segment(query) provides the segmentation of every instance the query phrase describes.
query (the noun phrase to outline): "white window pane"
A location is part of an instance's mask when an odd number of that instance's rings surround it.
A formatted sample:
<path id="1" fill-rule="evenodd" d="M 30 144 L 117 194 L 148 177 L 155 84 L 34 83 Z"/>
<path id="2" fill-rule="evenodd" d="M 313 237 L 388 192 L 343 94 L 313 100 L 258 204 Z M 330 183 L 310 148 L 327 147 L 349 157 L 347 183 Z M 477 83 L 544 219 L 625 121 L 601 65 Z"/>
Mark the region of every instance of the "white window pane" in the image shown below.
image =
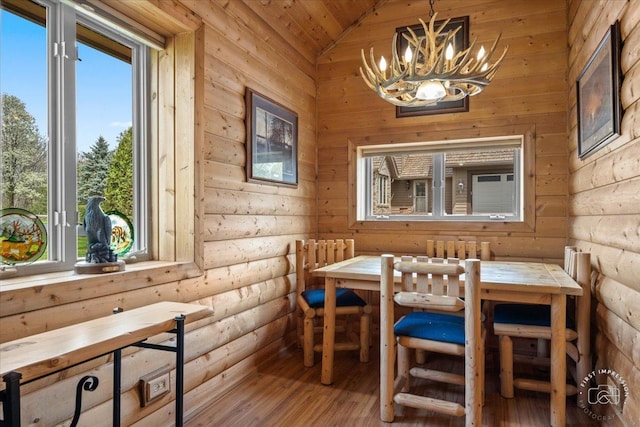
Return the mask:
<path id="1" fill-rule="evenodd" d="M 0 240 L 2 244 L 2 262 L 20 265 L 28 262 L 48 260 L 48 253 L 45 242 L 50 234 L 47 213 L 48 166 L 47 105 L 47 69 L 46 8 L 30 3 L 25 10 L 8 10 L 3 6 L 1 13 L 0 55 L 0 86 L 2 93 L 2 183 L 1 181 L 3 218 L 0 227 Z M 40 221 L 31 222 L 27 217 L 7 213 L 10 208 L 24 209 L 36 215 Z M 40 224 L 44 225 L 45 232 L 41 232 Z"/>
<path id="2" fill-rule="evenodd" d="M 515 199 L 516 189 L 516 183 L 513 179 L 516 148 L 506 148 L 494 149 L 487 149 L 463 150 L 445 154 L 448 175 L 456 185 L 446 189 L 446 194 L 452 198 L 453 204 L 451 214 L 456 215 L 514 215 L 516 211 Z M 507 176 L 511 176 L 511 180 L 507 180 Z"/>
<path id="3" fill-rule="evenodd" d="M 131 218 L 129 230 L 139 231 L 131 249 L 137 251 L 137 259 L 147 259 L 148 202 L 148 163 L 148 89 L 149 57 L 147 48 L 123 35 L 116 26 L 102 21 L 98 22 L 68 4 L 41 0 L 39 5 L 31 1 L 0 3 L 2 11 L 0 70 L 3 108 L 2 179 L 2 208 L 27 209 L 35 213 L 44 225 L 42 235 L 47 235 L 46 252 L 38 254 L 40 262 L 26 266 L 18 265 L 18 275 L 68 270 L 86 254 L 86 239 L 81 225 L 88 196 L 99 193 L 108 199 L 102 206 L 105 211 L 118 211 L 120 217 Z M 0 226 L 2 246 L 20 255 L 15 243 L 23 237 L 28 251 L 32 251 L 40 237 L 11 224 Z"/>
<path id="4" fill-rule="evenodd" d="M 363 182 L 357 185 L 358 212 L 365 212 L 361 219 L 382 221 L 395 220 L 409 221 L 414 220 L 499 220 L 522 221 L 522 215 L 518 201 L 521 196 L 522 179 L 520 175 L 522 136 L 489 139 L 433 142 L 359 147 L 358 155 L 365 161 L 362 171 L 357 171 L 357 178 Z M 499 184 L 488 183 L 492 179 L 499 179 Z M 369 200 L 372 206 L 366 206 Z"/>
<path id="5" fill-rule="evenodd" d="M 77 25 L 79 60 L 76 65 L 76 135 L 78 155 L 77 160 L 77 199 L 80 225 L 84 216 L 86 204 L 91 195 L 102 195 L 107 199 L 100 205 L 105 212 L 118 211 L 131 220 L 133 213 L 132 89 L 131 48 L 82 25 Z M 78 226 L 78 258 L 84 258 L 87 251 L 87 244 L 83 226 Z"/>

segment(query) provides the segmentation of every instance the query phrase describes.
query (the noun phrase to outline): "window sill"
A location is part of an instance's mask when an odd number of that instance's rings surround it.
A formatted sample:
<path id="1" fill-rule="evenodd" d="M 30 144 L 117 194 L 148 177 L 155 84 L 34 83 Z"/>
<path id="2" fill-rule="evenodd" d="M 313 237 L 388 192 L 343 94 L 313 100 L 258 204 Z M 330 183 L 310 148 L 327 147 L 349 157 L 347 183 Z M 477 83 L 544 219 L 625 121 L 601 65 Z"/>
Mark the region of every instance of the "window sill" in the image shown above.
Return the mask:
<path id="1" fill-rule="evenodd" d="M 0 317 L 8 316 L 102 296 L 125 292 L 149 286 L 201 276 L 202 272 L 194 262 L 146 261 L 133 264 L 127 264 L 125 271 L 101 274 L 76 274 L 72 271 L 24 276 L 3 280 L 0 286 Z"/>
<path id="2" fill-rule="evenodd" d="M 393 220 L 376 220 L 374 221 L 356 221 L 349 225 L 349 229 L 356 230 L 370 231 L 377 230 L 400 231 L 431 231 L 436 230 L 474 233 L 485 232 L 503 233 L 507 234 L 514 233 L 530 233 L 535 232 L 535 227 L 524 221 L 459 221 L 453 220 L 447 221 L 431 220 L 415 221 Z"/>

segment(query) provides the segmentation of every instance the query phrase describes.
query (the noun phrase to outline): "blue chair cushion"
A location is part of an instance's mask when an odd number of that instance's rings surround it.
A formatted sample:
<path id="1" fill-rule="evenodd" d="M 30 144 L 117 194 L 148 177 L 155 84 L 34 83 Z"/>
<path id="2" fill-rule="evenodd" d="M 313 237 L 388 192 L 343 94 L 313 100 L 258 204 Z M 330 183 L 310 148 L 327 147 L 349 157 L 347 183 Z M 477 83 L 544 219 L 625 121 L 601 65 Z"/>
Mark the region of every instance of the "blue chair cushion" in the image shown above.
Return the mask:
<path id="1" fill-rule="evenodd" d="M 356 294 L 353 290 L 344 288 L 336 288 L 336 307 L 357 306 L 365 307 L 366 303 L 363 299 Z M 311 308 L 324 308 L 325 290 L 323 289 L 311 289 L 303 291 L 301 295 L 307 302 Z"/>
<path id="2" fill-rule="evenodd" d="M 399 320 L 394 327 L 394 333 L 398 336 L 405 336 L 436 341 L 465 345 L 464 317 L 438 313 L 424 312 L 411 312 Z"/>
<path id="3" fill-rule="evenodd" d="M 517 324 L 533 326 L 542 326 L 551 327 L 551 307 L 548 305 L 526 304 L 496 304 L 494 311 L 494 323 Z M 573 329 L 575 324 L 572 319 L 567 316 L 567 327 Z"/>

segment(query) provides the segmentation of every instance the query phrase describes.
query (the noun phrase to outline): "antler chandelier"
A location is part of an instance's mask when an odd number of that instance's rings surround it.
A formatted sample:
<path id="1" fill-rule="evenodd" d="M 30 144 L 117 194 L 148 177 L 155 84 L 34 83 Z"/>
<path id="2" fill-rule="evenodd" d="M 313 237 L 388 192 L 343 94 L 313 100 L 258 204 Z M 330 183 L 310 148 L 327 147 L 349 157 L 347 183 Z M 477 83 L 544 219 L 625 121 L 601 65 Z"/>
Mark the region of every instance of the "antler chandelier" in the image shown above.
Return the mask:
<path id="1" fill-rule="evenodd" d="M 475 39 L 467 49 L 455 53 L 453 40 L 460 27 L 450 31 L 444 31 L 445 26 L 450 22 L 449 18 L 436 29 L 435 22 L 437 14 L 433 14 L 433 0 L 431 0 L 431 18 L 428 25 L 419 18 L 425 36 L 419 35 L 407 26 L 408 33 L 402 33 L 408 44 L 403 56 L 399 56 L 397 50 L 398 32 L 393 37 L 391 62 L 389 69 L 383 55 L 376 66 L 372 47 L 370 51 L 370 66 L 362 49 L 361 53 L 363 65 L 359 71 L 365 83 L 383 99 L 395 105 L 413 107 L 433 105 L 441 101 L 453 101 L 478 94 L 490 83 L 507 51 L 507 45 L 501 55 L 494 63 L 490 62 L 500 38 L 500 34 L 487 53 L 482 45 L 476 54 L 472 53 L 476 43 Z"/>

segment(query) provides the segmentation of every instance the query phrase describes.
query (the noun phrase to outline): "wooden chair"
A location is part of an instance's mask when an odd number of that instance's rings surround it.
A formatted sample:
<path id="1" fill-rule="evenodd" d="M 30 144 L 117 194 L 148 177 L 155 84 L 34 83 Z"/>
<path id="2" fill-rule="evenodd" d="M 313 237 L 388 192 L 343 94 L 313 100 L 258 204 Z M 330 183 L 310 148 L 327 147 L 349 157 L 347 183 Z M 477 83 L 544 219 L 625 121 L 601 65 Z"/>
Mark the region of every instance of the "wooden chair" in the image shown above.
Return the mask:
<path id="1" fill-rule="evenodd" d="M 490 242 L 480 242 L 480 245 L 475 241 L 451 240 L 427 240 L 427 248 L 426 252 L 428 257 L 433 258 L 452 259 L 456 258 L 460 260 L 471 259 L 479 259 L 482 261 L 487 261 L 491 260 L 491 253 Z M 488 332 L 489 339 L 493 338 L 492 329 L 492 315 L 495 302 L 491 301 L 482 301 L 482 310 L 484 318 L 485 326 Z M 426 359 L 425 353 L 419 350 L 417 354 L 418 363 L 423 363 Z M 494 341 L 486 343 L 491 347 L 497 348 L 497 342 L 493 337 Z"/>
<path id="2" fill-rule="evenodd" d="M 493 328 L 495 334 L 499 336 L 501 391 L 503 397 L 510 398 L 514 397 L 514 388 L 550 393 L 551 387 L 550 382 L 526 378 L 514 378 L 513 368 L 514 360 L 531 364 L 551 364 L 545 350 L 551 337 L 551 323 L 550 306 L 529 304 L 499 304 L 495 307 Z M 568 356 L 575 362 L 575 366 L 570 366 L 569 370 L 574 378 L 575 384 L 567 384 L 567 395 L 576 395 L 577 386 L 592 370 L 590 350 L 591 272 L 590 253 L 576 252 L 576 247 L 566 246 L 564 270 L 579 283 L 583 290 L 583 295 L 567 302 L 567 322 L 566 335 Z M 536 357 L 514 354 L 512 337 L 533 338 L 538 340 L 538 353 Z"/>
<path id="3" fill-rule="evenodd" d="M 470 258 L 473 259 L 479 259 L 483 261 L 487 261 L 491 259 L 490 242 L 480 242 L 479 253 L 478 252 L 478 244 L 474 241 L 461 241 L 427 240 L 427 248 L 426 253 L 428 257 L 435 258 L 440 258 L 444 259 L 449 258 L 456 258 L 463 260 Z"/>
<path id="4" fill-rule="evenodd" d="M 322 352 L 322 343 L 316 344 L 315 339 L 315 334 L 322 334 L 322 326 L 318 324 L 324 315 L 324 290 L 311 274 L 314 269 L 354 257 L 354 239 L 322 240 L 315 240 L 311 239 L 307 241 L 301 240 L 296 240 L 296 259 L 297 327 L 298 344 L 302 346 L 304 355 L 304 365 L 310 367 L 314 365 L 314 352 Z M 335 331 L 345 333 L 345 339 L 335 343 L 335 350 L 360 350 L 360 362 L 369 362 L 370 333 L 371 325 L 371 307 L 351 289 L 337 288 L 336 293 L 336 316 L 346 317 L 343 327 Z M 351 315 L 360 315 L 360 333 L 353 332 Z"/>
<path id="5" fill-rule="evenodd" d="M 396 263 L 393 255 L 381 255 L 381 399 L 380 414 L 382 421 L 390 422 L 394 420 L 394 404 L 434 411 L 454 416 L 466 416 L 466 425 L 481 425 L 484 388 L 484 331 L 481 319 L 480 294 L 480 260 L 466 260 L 464 268 L 460 263 L 432 263 L 425 257 L 403 257 Z M 465 357 L 465 376 L 418 367 L 410 367 L 411 348 Z M 410 376 L 461 385 L 465 387 L 465 404 L 428 397 L 412 393 Z M 423 311 L 411 311 L 394 324 L 394 301 L 399 305 L 415 308 L 454 312 L 463 311 L 464 316 Z M 402 272 L 401 291 L 394 293 L 394 271 Z M 460 299 L 459 275 L 465 272 L 464 300 Z M 397 344 L 397 378 L 394 372 Z"/>

